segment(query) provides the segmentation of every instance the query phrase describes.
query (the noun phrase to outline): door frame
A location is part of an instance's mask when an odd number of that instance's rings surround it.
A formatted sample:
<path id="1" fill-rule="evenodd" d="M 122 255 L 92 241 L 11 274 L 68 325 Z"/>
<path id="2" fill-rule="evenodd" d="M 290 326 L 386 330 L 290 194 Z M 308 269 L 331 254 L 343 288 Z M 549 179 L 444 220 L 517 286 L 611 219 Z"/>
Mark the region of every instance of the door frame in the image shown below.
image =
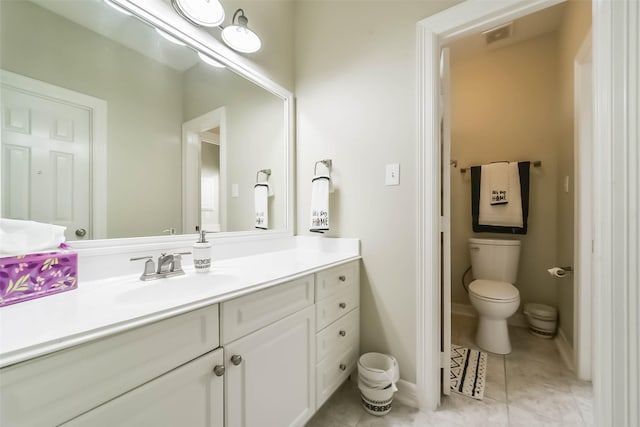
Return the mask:
<path id="1" fill-rule="evenodd" d="M 183 123 L 182 128 L 182 221 L 183 233 L 191 234 L 196 233 L 194 226 L 200 225 L 201 207 L 201 142 L 198 137 L 196 141 L 189 138 L 190 133 L 199 133 L 212 128 L 220 127 L 220 166 L 219 189 L 219 217 L 221 231 L 226 231 L 227 217 L 226 195 L 227 153 L 227 140 L 226 107 L 220 107 Z"/>
<path id="2" fill-rule="evenodd" d="M 420 408 L 435 410 L 440 402 L 440 383 L 434 379 L 439 378 L 441 361 L 439 351 L 441 339 L 441 292 L 440 285 L 443 273 L 441 266 L 440 232 L 451 233 L 443 227 L 440 215 L 442 180 L 440 174 L 432 172 L 442 170 L 439 136 L 440 132 L 440 113 L 439 96 L 440 92 L 439 65 L 441 48 L 462 37 L 490 29 L 501 23 L 521 17 L 560 3 L 565 0 L 511 0 L 498 2 L 477 0 L 468 0 L 417 23 L 417 88 L 418 104 L 417 108 L 418 166 L 417 198 L 418 202 L 417 227 L 417 284 L 416 297 L 417 303 L 416 372 L 418 401 Z"/>
<path id="3" fill-rule="evenodd" d="M 0 83 L 24 93 L 47 97 L 59 102 L 89 111 L 91 123 L 90 160 L 90 196 L 91 200 L 89 208 L 90 228 L 89 239 L 107 239 L 107 119 L 108 105 L 106 101 L 98 98 L 5 70 L 0 69 Z M 1 163 L 2 149 L 0 151 L 0 165 Z"/>
<path id="4" fill-rule="evenodd" d="M 592 156 L 593 162 L 593 290 L 592 297 L 593 317 L 593 361 L 594 425 L 637 425 L 640 420 L 640 409 L 635 403 L 640 392 L 640 370 L 634 361 L 640 360 L 640 291 L 637 287 L 640 277 L 636 262 L 640 257 L 640 230 L 638 216 L 640 155 L 638 145 L 640 127 L 637 121 L 640 108 L 640 3 L 633 1 L 593 0 L 593 71 L 594 119 Z M 440 159 L 438 135 L 438 54 L 443 41 L 451 40 L 471 32 L 489 28 L 492 23 L 513 19 L 560 2 L 551 0 L 512 0 L 494 1 L 468 0 L 460 4 L 419 22 L 417 26 L 417 201 L 417 238 L 416 259 L 417 271 L 416 368 L 418 402 L 421 408 L 434 410 L 440 402 L 439 382 L 434 380 L 439 373 L 438 348 L 440 325 L 438 321 L 440 272 L 438 248 L 439 230 L 440 176 L 431 172 L 440 170 Z"/>

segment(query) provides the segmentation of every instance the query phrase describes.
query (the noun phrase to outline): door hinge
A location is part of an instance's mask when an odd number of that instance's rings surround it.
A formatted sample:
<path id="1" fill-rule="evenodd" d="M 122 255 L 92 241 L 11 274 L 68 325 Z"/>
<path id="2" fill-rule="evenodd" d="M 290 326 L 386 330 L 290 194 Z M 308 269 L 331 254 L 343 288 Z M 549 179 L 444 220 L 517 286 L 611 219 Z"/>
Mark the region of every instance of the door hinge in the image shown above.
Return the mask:
<path id="1" fill-rule="evenodd" d="M 450 367 L 450 357 L 447 357 L 445 353 L 444 352 L 440 352 L 440 368 L 445 369 L 451 368 Z"/>
<path id="2" fill-rule="evenodd" d="M 439 226 L 440 232 L 448 232 L 449 230 L 449 225 L 450 223 L 449 218 L 442 216 L 439 219 Z"/>

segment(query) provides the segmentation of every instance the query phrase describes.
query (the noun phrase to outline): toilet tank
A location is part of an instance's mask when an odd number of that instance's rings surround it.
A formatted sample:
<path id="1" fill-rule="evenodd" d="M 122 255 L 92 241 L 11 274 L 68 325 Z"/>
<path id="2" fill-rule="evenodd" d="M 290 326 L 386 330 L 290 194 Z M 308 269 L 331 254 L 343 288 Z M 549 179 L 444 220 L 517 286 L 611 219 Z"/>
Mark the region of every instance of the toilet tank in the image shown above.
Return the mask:
<path id="1" fill-rule="evenodd" d="M 479 279 L 500 281 L 515 284 L 517 277 L 521 243 L 519 240 L 485 239 L 472 238 L 468 240 L 471 259 L 472 273 L 474 279 Z"/>

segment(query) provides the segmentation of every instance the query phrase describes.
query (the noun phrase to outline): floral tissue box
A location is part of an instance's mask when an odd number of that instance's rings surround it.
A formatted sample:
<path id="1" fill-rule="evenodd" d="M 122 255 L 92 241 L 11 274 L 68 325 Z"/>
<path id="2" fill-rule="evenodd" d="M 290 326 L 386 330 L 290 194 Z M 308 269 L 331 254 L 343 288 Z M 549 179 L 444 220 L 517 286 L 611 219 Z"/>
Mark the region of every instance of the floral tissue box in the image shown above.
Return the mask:
<path id="1" fill-rule="evenodd" d="M 66 245 L 62 244 L 59 251 L 7 257 L 0 258 L 0 307 L 5 306 L 70 290 L 77 288 L 77 253 L 68 250 Z"/>

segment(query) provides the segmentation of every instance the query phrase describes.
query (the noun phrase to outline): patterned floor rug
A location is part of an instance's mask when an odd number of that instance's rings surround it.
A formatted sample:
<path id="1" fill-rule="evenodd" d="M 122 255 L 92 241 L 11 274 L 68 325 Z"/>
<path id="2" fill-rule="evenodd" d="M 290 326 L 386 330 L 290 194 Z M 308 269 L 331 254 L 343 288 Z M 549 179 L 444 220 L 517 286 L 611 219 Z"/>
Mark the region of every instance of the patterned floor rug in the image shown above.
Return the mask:
<path id="1" fill-rule="evenodd" d="M 451 347 L 451 390 L 457 393 L 479 400 L 483 400 L 487 365 L 487 353 L 452 344 Z"/>

